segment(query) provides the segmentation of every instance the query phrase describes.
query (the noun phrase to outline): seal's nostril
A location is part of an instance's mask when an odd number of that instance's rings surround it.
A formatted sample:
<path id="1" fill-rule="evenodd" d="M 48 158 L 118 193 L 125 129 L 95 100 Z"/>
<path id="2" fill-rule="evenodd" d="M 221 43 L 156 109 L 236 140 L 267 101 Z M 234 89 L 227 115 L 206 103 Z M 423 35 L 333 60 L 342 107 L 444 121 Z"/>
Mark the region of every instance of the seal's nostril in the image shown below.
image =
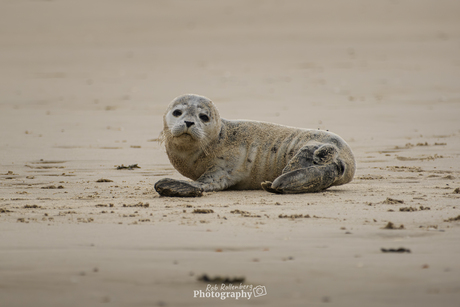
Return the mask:
<path id="1" fill-rule="evenodd" d="M 187 127 L 188 128 L 192 126 L 193 124 L 194 126 L 194 122 L 186 121 L 185 122 L 185 123 Z"/>

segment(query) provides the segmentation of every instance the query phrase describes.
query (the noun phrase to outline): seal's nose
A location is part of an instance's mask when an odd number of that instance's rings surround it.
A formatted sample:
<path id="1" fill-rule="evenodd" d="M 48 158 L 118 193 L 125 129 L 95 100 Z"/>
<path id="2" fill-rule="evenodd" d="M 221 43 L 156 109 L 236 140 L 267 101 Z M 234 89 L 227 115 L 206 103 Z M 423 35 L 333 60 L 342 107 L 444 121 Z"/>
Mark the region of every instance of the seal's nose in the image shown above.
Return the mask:
<path id="1" fill-rule="evenodd" d="M 189 128 L 193 125 L 195 124 L 193 123 L 195 122 L 185 121 L 185 123 L 187 127 L 188 128 Z"/>

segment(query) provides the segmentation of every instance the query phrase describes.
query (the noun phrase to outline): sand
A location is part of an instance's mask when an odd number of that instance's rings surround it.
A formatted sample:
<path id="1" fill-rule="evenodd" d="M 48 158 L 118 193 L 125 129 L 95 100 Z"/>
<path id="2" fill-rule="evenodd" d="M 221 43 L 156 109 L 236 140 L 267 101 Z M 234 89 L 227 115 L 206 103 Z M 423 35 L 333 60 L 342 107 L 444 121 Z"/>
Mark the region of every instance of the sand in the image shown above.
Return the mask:
<path id="1" fill-rule="evenodd" d="M 301 306 L 457 306 L 460 299 L 460 220 L 460 162 L 460 3 L 453 1 L 235 1 L 88 1 L 17 1 L 1 0 L 0 13 L 0 306 L 140 306 L 229 306 L 234 305 Z M 215 102 L 223 118 L 260 120 L 300 127 L 329 130 L 341 135 L 353 148 L 358 165 L 354 182 L 319 193 L 303 195 L 275 195 L 260 191 L 223 191 L 195 199 L 161 199 L 152 187 L 161 177 L 182 178 L 169 163 L 163 146 L 156 141 L 162 128 L 162 114 L 173 97 L 186 93 L 205 95 Z M 222 278 L 244 278 L 244 285 L 233 279 L 233 286 L 265 286 L 266 294 L 249 298 L 198 298 L 193 294 L 217 286 L 215 293 L 250 291 L 238 289 L 221 290 Z M 140 168 L 118 170 L 117 167 L 137 164 Z M 198 281 L 205 273 L 211 281 Z M 402 248 L 404 252 L 382 252 Z"/>

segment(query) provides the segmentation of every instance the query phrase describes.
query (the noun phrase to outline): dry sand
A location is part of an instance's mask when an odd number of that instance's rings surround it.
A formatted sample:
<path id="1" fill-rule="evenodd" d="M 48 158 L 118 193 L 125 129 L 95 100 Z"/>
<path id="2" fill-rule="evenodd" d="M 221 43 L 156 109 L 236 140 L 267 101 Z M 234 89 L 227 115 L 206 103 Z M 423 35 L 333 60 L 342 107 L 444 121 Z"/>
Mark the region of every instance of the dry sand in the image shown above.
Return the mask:
<path id="1" fill-rule="evenodd" d="M 443 0 L 341 1 L 225 1 L 0 0 L 0 306 L 96 306 L 204 306 L 257 305 L 348 306 L 457 306 L 460 301 L 460 221 L 448 220 L 460 216 L 460 162 L 460 2 Z M 304 195 L 274 195 L 259 191 L 209 193 L 198 199 L 161 199 L 152 187 L 162 177 L 182 178 L 169 163 L 163 147 L 156 140 L 162 128 L 162 114 L 170 100 L 183 93 L 202 94 L 214 100 L 223 118 L 261 120 L 301 127 L 326 129 L 341 135 L 355 151 L 358 167 L 354 182 L 321 193 Z M 249 299 L 193 298 L 194 291 L 205 290 L 208 283 L 196 280 L 201 275 L 245 278 L 245 285 L 266 286 L 267 295 Z M 382 253 L 381 248 L 408 248 L 412 253 Z M 141 169 L 117 170 L 114 166 L 138 163 Z M 196 209 L 213 209 L 213 214 L 192 213 Z M 390 222 L 404 229 L 383 229 Z M 295 214 L 310 217 L 278 218 Z M 113 182 L 96 182 L 107 178 Z"/>

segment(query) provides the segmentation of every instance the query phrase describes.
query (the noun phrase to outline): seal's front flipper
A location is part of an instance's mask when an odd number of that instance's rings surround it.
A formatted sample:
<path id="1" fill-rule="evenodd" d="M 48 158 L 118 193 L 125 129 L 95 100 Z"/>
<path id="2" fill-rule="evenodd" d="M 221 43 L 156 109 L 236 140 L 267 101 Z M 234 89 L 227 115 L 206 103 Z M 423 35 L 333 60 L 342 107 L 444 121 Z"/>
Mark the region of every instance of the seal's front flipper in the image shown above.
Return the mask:
<path id="1" fill-rule="evenodd" d="M 166 178 L 157 182 L 154 186 L 155 190 L 162 196 L 173 197 L 198 197 L 202 196 L 203 189 L 196 187 L 189 183 L 185 181 L 175 180 Z"/>
<path id="2" fill-rule="evenodd" d="M 336 179 L 340 177 L 342 172 L 340 162 L 336 163 L 332 163 L 325 165 L 318 165 L 299 169 L 285 173 L 278 177 L 271 185 L 269 189 L 264 189 L 269 192 L 286 194 L 305 193 L 319 192 L 328 188 L 333 184 Z"/>

